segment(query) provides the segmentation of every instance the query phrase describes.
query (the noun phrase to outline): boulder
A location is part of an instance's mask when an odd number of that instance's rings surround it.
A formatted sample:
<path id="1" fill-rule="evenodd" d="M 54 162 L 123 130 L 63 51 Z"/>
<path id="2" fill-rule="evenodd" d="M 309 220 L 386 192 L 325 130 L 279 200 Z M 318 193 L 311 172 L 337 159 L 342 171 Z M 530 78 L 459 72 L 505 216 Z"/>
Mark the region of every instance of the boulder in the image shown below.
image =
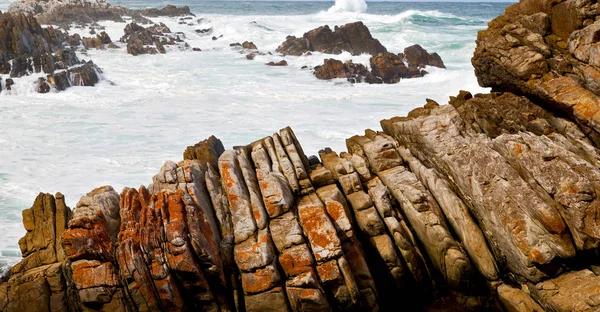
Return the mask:
<path id="1" fill-rule="evenodd" d="M 415 44 L 404 49 L 403 55 L 406 60 L 408 67 L 412 67 L 423 68 L 426 66 L 432 66 L 442 68 L 446 68 L 440 56 L 436 53 L 430 54 L 418 44 Z"/>
<path id="2" fill-rule="evenodd" d="M 287 61 L 283 60 L 276 62 L 271 61 L 271 62 L 266 63 L 266 65 L 271 66 L 288 66 Z"/>
<path id="3" fill-rule="evenodd" d="M 358 55 L 364 53 L 375 55 L 381 53 L 387 52 L 386 48 L 376 39 L 372 37 L 367 27 L 361 22 L 355 22 L 340 26 L 336 26 L 333 31 L 326 25 L 312 30 L 304 34 L 300 39 L 293 36 L 288 36 L 285 41 L 276 50 L 283 55 L 293 55 L 298 56 L 310 51 L 316 51 L 331 54 L 339 54 L 343 51 L 347 51 L 354 55 Z"/>
<path id="4" fill-rule="evenodd" d="M 352 61 L 348 61 L 344 63 L 338 60 L 332 59 L 325 59 L 323 65 L 317 66 L 314 69 L 314 75 L 319 79 L 327 80 L 337 78 L 344 78 L 351 82 L 357 82 L 380 83 L 380 81 L 371 74 L 364 65 L 352 63 Z"/>

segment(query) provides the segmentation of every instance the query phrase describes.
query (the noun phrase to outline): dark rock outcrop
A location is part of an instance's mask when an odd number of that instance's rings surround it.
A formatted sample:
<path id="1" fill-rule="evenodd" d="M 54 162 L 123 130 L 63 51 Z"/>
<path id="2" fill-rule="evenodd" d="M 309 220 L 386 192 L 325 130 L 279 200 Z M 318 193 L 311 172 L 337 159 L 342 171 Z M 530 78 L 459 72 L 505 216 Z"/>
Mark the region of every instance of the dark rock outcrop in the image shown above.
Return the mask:
<path id="1" fill-rule="evenodd" d="M 120 41 L 127 44 L 127 53 L 132 55 L 166 53 L 165 45 L 179 46 L 182 49 L 187 49 L 190 47 L 181 38 L 182 34 L 173 34 L 169 28 L 163 23 L 157 24 L 146 28 L 137 24 L 133 23 L 127 24 L 124 30 L 124 36 L 120 37 Z"/>
<path id="2" fill-rule="evenodd" d="M 343 63 L 341 61 L 333 59 L 325 59 L 323 65 L 315 67 L 314 75 L 319 79 L 347 78 L 349 82 L 365 82 L 371 84 L 379 84 L 384 83 L 388 84 L 397 83 L 402 79 L 409 78 L 423 77 L 427 72 L 414 65 L 408 68 L 402 59 L 402 54 L 397 55 L 392 53 L 386 52 L 371 57 L 370 62 L 371 72 L 363 64 L 355 64 L 350 61 Z M 428 51 L 423 50 L 426 55 Z"/>
<path id="3" fill-rule="evenodd" d="M 51 86 L 58 90 L 63 90 L 68 87 L 75 85 L 93 86 L 99 79 L 100 69 L 91 62 L 87 63 L 78 59 L 74 51 L 67 47 L 69 42 L 76 43 L 78 38 L 68 36 L 63 32 L 52 27 L 42 28 L 32 15 L 0 13 L 0 75 L 9 75 L 12 79 L 43 72 L 47 77 L 39 77 L 35 90 L 41 93 L 46 93 L 51 90 L 47 89 Z M 7 90 L 11 90 L 8 78 L 6 82 Z M 63 81 L 59 83 L 54 83 L 59 80 Z M 10 79 L 11 85 L 14 80 Z"/>
<path id="4" fill-rule="evenodd" d="M 140 14 L 144 16 L 151 17 L 168 16 L 172 17 L 179 16 L 196 16 L 190 12 L 190 8 L 187 6 L 178 7 L 169 4 L 165 6 L 165 7 L 161 9 L 151 8 L 142 10 L 138 12 Z"/>
<path id="5" fill-rule="evenodd" d="M 377 79 L 363 64 L 355 64 L 350 61 L 343 63 L 341 61 L 333 59 L 325 59 L 323 65 L 317 66 L 314 69 L 314 75 L 319 79 L 327 80 L 337 78 L 346 78 L 348 81 L 353 82 L 381 83 L 381 80 Z"/>
<path id="6" fill-rule="evenodd" d="M 420 45 L 416 44 L 405 48 L 403 54 L 399 55 L 399 57 L 404 58 L 409 68 L 414 67 L 419 68 L 423 68 L 426 66 L 432 66 L 442 68 L 446 68 L 440 56 L 436 53 L 430 54 L 424 49 Z"/>
<path id="7" fill-rule="evenodd" d="M 82 37 L 81 41 L 85 49 L 89 49 L 93 48 L 98 49 L 105 49 L 108 44 L 109 46 L 112 42 L 110 36 L 104 31 L 99 34 L 96 35 L 96 37 Z M 76 40 L 76 37 L 72 39 Z"/>
<path id="8" fill-rule="evenodd" d="M 293 55 L 298 56 L 310 51 L 316 51 L 331 54 L 339 54 L 343 51 L 347 51 L 354 55 L 358 55 L 364 53 L 374 55 L 387 52 L 386 48 L 376 39 L 372 37 L 367 27 L 361 22 L 356 22 L 337 27 L 336 25 L 333 32 L 327 25 L 312 30 L 304 34 L 300 39 L 293 36 L 288 36 L 285 41 L 276 50 L 283 55 Z"/>

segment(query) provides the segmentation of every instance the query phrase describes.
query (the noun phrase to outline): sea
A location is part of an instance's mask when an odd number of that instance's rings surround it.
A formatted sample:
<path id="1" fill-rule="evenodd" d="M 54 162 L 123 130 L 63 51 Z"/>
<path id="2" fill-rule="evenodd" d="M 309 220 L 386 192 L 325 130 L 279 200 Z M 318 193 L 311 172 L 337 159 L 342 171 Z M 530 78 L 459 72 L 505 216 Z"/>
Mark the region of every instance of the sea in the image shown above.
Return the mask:
<path id="1" fill-rule="evenodd" d="M 114 0 L 110 3 L 133 8 L 162 7 L 169 3 L 189 6 L 196 17 L 181 24 L 179 18 L 152 18 L 156 22 L 163 22 L 174 32 L 181 32 L 190 46 L 201 48 L 201 52 L 173 50 L 163 55 L 128 56 L 125 48 L 78 52 L 81 59 L 91 59 L 103 70 L 102 80 L 96 87 L 74 87 L 62 92 L 38 94 L 34 91 L 35 75 L 17 80 L 13 90 L 0 92 L 0 274 L 22 257 L 17 242 L 24 234 L 21 211 L 30 207 L 38 193 L 64 193 L 69 207 L 74 208 L 80 197 L 96 187 L 110 184 L 119 192 L 126 186 L 135 187 L 148 184 L 164 162 L 181 160 L 185 148 L 212 135 L 221 139 L 226 148 L 247 144 L 287 126 L 292 127 L 307 154 L 315 154 L 326 146 L 340 152 L 345 150 L 345 139 L 369 129 L 380 130 L 379 120 L 405 115 L 412 109 L 423 105 L 428 97 L 442 104 L 462 89 L 475 93 L 490 91 L 478 85 L 471 62 L 478 30 L 485 29 L 490 20 L 501 14 L 510 3 L 388 2 L 365 2 L 361 0 L 317 1 L 268 1 Z M 430 52 L 437 52 L 446 64 L 447 69 L 425 68 L 430 73 L 423 78 L 403 80 L 393 85 L 352 84 L 342 79 L 327 81 L 318 80 L 303 66 L 314 67 L 331 57 L 369 64 L 369 55 L 352 56 L 348 53 L 334 56 L 319 53 L 297 57 L 276 55 L 275 49 L 290 35 L 300 36 L 307 31 L 323 25 L 342 25 L 361 20 L 389 51 L 398 53 L 410 45 L 419 44 Z M 244 41 L 253 41 L 260 51 L 272 53 L 250 60 L 229 44 Z M 100 22 L 115 42 L 123 35 L 124 23 Z M 264 63 L 284 59 L 289 63 L 287 67 L 269 67 Z M 73 28 L 69 32 L 89 36 L 89 29 Z M 0 11 L 6 11 L 12 1 L 0 0 Z M 212 28 L 210 35 L 198 34 L 196 30 Z"/>

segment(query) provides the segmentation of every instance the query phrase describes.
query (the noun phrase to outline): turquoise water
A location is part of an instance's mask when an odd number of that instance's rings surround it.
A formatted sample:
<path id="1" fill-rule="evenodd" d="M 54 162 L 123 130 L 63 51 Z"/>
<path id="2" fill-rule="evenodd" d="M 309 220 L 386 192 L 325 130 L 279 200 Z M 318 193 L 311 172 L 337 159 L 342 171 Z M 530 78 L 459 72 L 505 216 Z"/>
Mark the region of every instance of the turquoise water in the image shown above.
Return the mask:
<path id="1" fill-rule="evenodd" d="M 196 15 L 209 14 L 238 15 L 306 15 L 328 10 L 335 3 L 327 1 L 201 1 L 193 0 L 173 1 L 165 0 L 159 1 L 137 0 L 115 0 L 109 2 L 133 8 L 162 7 L 168 4 L 187 5 Z M 456 18 L 424 19 L 425 24 L 431 22 L 436 25 L 457 25 L 452 23 L 474 19 L 478 19 L 485 22 L 501 14 L 509 3 L 509 2 L 414 2 L 368 2 L 366 14 L 387 15 L 395 15 L 410 10 L 430 11 L 435 10 L 454 15 Z"/>

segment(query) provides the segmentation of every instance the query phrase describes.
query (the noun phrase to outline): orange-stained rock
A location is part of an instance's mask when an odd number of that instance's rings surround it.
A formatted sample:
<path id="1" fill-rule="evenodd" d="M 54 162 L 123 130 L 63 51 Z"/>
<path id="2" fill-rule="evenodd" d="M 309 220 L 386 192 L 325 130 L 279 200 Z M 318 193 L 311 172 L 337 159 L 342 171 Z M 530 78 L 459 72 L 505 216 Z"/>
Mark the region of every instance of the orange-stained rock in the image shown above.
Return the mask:
<path id="1" fill-rule="evenodd" d="M 306 244 L 300 244 L 287 249 L 282 252 L 279 257 L 279 262 L 283 270 L 288 276 L 292 276 L 312 270 L 312 266 L 315 264 L 313 256 L 310 251 Z"/>
<path id="2" fill-rule="evenodd" d="M 273 264 L 269 264 L 269 265 L 263 268 L 257 270 L 251 273 L 242 273 L 242 285 L 246 294 L 252 294 L 261 292 L 265 291 L 274 287 L 278 284 L 280 280 L 280 276 L 278 270 Z"/>
<path id="3" fill-rule="evenodd" d="M 318 262 L 324 262 L 336 257 L 342 255 L 341 242 L 337 234 L 334 226 L 327 215 L 324 206 L 316 194 L 310 194 L 300 198 L 298 205 L 298 212 L 301 226 L 306 233 L 316 260 Z"/>
<path id="4" fill-rule="evenodd" d="M 252 236 L 247 240 L 234 246 L 234 258 L 239 269 L 243 271 L 251 271 L 255 269 L 263 267 L 269 264 L 273 261 L 275 251 L 267 230 L 260 230 L 256 237 Z"/>

